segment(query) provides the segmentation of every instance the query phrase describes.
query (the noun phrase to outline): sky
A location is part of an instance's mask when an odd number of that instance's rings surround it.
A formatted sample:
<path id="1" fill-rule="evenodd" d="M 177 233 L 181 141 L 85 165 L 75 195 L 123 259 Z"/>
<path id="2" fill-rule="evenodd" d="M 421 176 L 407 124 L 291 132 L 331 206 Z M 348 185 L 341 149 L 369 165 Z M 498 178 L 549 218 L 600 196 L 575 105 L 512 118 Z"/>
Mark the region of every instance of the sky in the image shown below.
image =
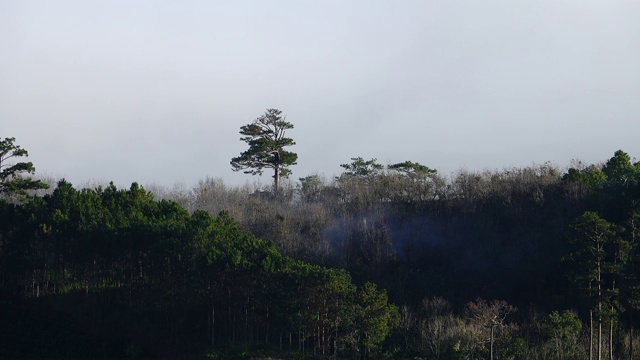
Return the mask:
<path id="1" fill-rule="evenodd" d="M 231 185 L 257 180 L 250 175 L 232 172 L 229 161 L 248 148 L 240 139 L 239 129 L 273 107 L 282 110 L 294 127 L 288 134 L 297 144 L 289 149 L 299 154 L 298 165 L 291 167 L 293 180 L 316 173 L 330 177 L 341 172 L 340 166 L 354 157 L 375 158 L 384 165 L 410 160 L 436 169 L 444 176 L 462 170 L 502 169 L 550 162 L 564 168 L 575 158 L 587 163 L 603 162 L 619 149 L 640 158 L 640 0 L 414 0 L 233 1 L 193 0 L 176 1 L 154 0 L 1 0 L 0 5 L 0 138 L 11 137 L 28 152 L 38 174 L 67 179 L 74 184 L 108 180 L 127 187 L 131 182 L 169 186 L 178 183 L 192 185 L 207 177 L 221 178 Z M 261 181 L 272 181 L 266 172 Z"/>

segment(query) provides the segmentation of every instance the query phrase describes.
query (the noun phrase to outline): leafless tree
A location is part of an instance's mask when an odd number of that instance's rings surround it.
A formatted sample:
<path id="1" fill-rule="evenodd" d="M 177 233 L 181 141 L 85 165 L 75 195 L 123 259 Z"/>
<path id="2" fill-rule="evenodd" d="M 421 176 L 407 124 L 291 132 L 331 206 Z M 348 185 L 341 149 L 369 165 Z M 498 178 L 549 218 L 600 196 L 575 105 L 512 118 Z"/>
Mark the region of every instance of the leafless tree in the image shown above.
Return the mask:
<path id="1" fill-rule="evenodd" d="M 489 303 L 482 299 L 478 298 L 478 299 L 467 304 L 466 311 L 468 320 L 471 324 L 479 326 L 486 331 L 483 332 L 485 339 L 487 336 L 490 346 L 490 360 L 494 360 L 494 346 L 496 334 L 496 330 L 501 329 L 505 324 L 506 318 L 517 310 L 514 306 L 509 305 L 507 302 L 500 300 L 494 300 L 490 303 Z"/>

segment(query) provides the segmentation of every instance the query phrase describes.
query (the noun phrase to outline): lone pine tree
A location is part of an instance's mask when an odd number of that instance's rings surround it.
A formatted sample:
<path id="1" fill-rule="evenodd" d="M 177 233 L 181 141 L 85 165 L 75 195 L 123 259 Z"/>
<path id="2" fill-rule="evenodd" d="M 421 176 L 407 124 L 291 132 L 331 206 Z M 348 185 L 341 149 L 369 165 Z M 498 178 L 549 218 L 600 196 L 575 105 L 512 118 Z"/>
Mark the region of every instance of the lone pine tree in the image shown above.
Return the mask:
<path id="1" fill-rule="evenodd" d="M 286 137 L 286 131 L 294 128 L 291 123 L 287 122 L 281 111 L 277 109 L 270 108 L 262 115 L 249 124 L 242 126 L 240 134 L 244 136 L 240 139 L 249 145 L 249 149 L 241 153 L 239 157 L 235 157 L 230 161 L 234 171 L 244 170 L 244 173 L 261 176 L 264 168 L 272 169 L 274 172 L 274 193 L 277 194 L 280 186 L 280 179 L 288 177 L 291 173 L 288 167 L 296 164 L 298 154 L 285 150 L 285 147 L 295 145 L 293 139 Z"/>

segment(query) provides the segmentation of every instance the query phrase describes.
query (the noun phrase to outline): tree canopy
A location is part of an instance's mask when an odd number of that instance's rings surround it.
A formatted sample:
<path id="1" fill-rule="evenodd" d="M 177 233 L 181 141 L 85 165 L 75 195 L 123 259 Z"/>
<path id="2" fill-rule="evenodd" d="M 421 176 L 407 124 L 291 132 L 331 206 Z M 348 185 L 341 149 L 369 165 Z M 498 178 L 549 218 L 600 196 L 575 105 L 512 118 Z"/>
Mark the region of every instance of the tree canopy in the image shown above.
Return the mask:
<path id="1" fill-rule="evenodd" d="M 11 163 L 10 159 L 29 156 L 27 150 L 23 149 L 18 145 L 14 144 L 15 138 L 11 137 L 0 141 L 0 194 L 13 195 L 11 194 L 25 195 L 27 190 L 47 189 L 48 185 L 38 180 L 33 180 L 29 177 L 25 177 L 24 174 L 34 174 L 35 168 L 31 162 L 21 162 Z"/>
<path id="2" fill-rule="evenodd" d="M 550 164 L 500 170 L 465 171 L 446 177 L 419 163 L 407 161 L 383 167 L 374 159 L 352 158 L 338 178 L 329 180 L 318 174 L 300 178 L 298 187 L 282 186 L 279 198 L 264 194 L 262 187 L 229 187 L 219 179 L 208 179 L 189 192 L 151 193 L 135 183 L 123 191 L 113 185 L 79 190 L 62 180 L 51 194 L 26 197 L 17 203 L 0 201 L 0 305 L 0 357 L 123 357 L 247 358 L 488 359 L 594 359 L 607 354 L 606 359 L 635 359 L 640 355 L 637 330 L 640 325 L 640 165 L 620 150 L 608 161 L 591 165 L 578 162 L 565 172 Z"/>
<path id="3" fill-rule="evenodd" d="M 387 299 L 386 292 L 367 284 L 359 290 L 346 271 L 313 265 L 281 255 L 273 244 L 244 231 L 224 212 L 215 217 L 204 211 L 189 213 L 174 202 L 154 200 L 151 194 L 135 183 L 127 190 L 118 189 L 112 184 L 104 188 L 78 190 L 63 179 L 51 195 L 30 198 L 18 207 L 0 203 L 0 313 L 0 332 L 7 335 L 0 338 L 0 354 L 12 357 L 106 357 L 201 353 L 206 350 L 231 349 L 247 346 L 282 347 L 284 335 L 323 354 L 360 352 L 360 345 L 375 349 L 393 331 L 397 309 Z M 366 343 L 352 344 L 351 334 L 366 334 Z M 288 352 L 299 351 L 302 358 L 306 350 L 289 341 Z M 365 321 L 377 326 L 361 328 Z"/>
<path id="4" fill-rule="evenodd" d="M 286 132 L 294 127 L 291 123 L 286 121 L 286 117 L 282 116 L 282 111 L 270 107 L 266 112 L 255 120 L 250 124 L 242 126 L 240 134 L 244 136 L 240 139 L 249 145 L 249 149 L 241 153 L 239 157 L 235 157 L 230 161 L 234 171 L 239 171 L 244 170 L 244 173 L 255 175 L 261 175 L 265 167 L 274 170 L 274 191 L 277 195 L 280 185 L 280 179 L 288 177 L 291 173 L 289 166 L 296 165 L 297 157 L 296 153 L 285 150 L 285 148 L 296 144 L 293 139 L 286 137 Z"/>
<path id="5" fill-rule="evenodd" d="M 437 173 L 437 170 L 428 167 L 419 163 L 408 161 L 406 161 L 401 163 L 397 163 L 389 166 L 389 169 L 397 171 L 411 177 L 418 177 L 425 176 Z"/>
<path id="6" fill-rule="evenodd" d="M 351 158 L 352 162 L 348 164 L 341 164 L 340 167 L 345 168 L 343 175 L 350 176 L 354 176 L 365 177 L 377 174 L 378 173 L 383 170 L 384 166 L 382 164 L 376 163 L 377 159 L 374 158 L 370 160 L 366 161 L 361 157 L 354 157 L 356 158 Z"/>

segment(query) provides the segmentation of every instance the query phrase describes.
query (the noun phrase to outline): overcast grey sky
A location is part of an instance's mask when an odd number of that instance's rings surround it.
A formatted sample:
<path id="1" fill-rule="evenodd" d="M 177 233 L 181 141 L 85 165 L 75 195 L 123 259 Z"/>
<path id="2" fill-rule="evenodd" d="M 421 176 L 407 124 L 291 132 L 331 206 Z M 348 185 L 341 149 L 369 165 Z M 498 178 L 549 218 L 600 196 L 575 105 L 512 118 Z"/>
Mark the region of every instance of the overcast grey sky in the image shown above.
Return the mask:
<path id="1" fill-rule="evenodd" d="M 376 158 L 384 164 L 413 160 L 435 168 L 445 175 L 464 167 L 469 170 L 496 169 L 550 161 L 564 167 L 575 157 L 591 163 L 608 159 L 618 148 L 640 158 L 640 0 L 445 0 L 281 1 L 41 0 L 1 0 L 0 5 L 0 137 L 16 137 L 16 142 L 29 151 L 38 172 L 68 179 L 76 185 L 91 180 L 167 185 L 182 182 L 191 185 L 207 176 L 224 178 L 227 183 L 240 184 L 253 177 L 232 171 L 228 161 L 247 148 L 239 139 L 239 129 L 271 107 L 280 108 L 296 127 L 288 133 L 297 143 L 298 165 L 293 168 L 292 180 L 317 172 L 330 176 L 341 172 L 339 165 L 353 157 Z"/>

